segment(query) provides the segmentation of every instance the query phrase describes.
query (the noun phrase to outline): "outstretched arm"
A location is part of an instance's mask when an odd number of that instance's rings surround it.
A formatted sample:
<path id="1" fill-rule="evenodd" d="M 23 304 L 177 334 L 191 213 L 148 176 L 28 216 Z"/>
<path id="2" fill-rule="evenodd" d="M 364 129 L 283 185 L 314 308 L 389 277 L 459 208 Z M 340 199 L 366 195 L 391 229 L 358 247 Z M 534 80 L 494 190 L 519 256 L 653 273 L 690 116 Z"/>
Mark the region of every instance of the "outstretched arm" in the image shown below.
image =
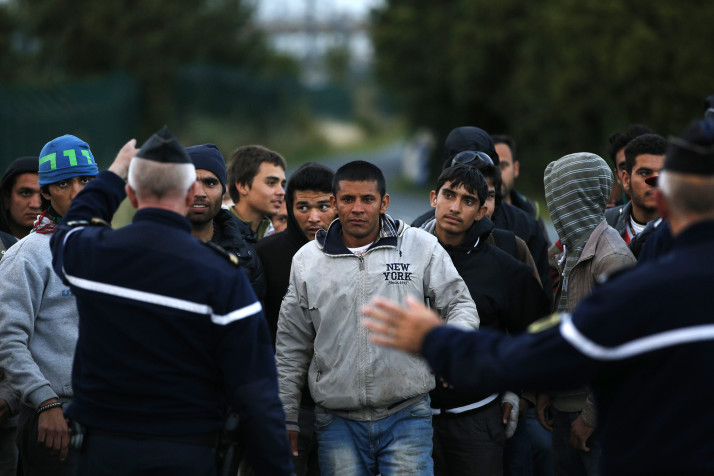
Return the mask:
<path id="1" fill-rule="evenodd" d="M 363 310 L 369 318 L 364 325 L 373 332 L 372 341 L 379 344 L 423 355 L 434 372 L 441 376 L 456 388 L 473 389 L 486 392 L 504 391 L 510 388 L 525 388 L 542 389 L 582 384 L 592 375 L 596 363 L 573 348 L 561 335 L 558 327 L 551 327 L 539 333 L 511 336 L 491 331 L 464 331 L 447 326 L 441 326 L 437 315 L 417 301 L 410 299 L 405 307 L 382 298 L 376 298 Z"/>

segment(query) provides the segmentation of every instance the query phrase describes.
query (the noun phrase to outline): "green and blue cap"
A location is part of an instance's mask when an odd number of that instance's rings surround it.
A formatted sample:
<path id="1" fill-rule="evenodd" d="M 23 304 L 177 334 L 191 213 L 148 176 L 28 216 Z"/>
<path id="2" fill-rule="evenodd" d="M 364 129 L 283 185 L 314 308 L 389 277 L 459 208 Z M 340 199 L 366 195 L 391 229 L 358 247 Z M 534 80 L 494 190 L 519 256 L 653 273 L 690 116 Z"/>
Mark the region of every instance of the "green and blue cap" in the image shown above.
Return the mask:
<path id="1" fill-rule="evenodd" d="M 87 143 L 72 135 L 65 135 L 54 139 L 46 144 L 41 151 L 39 161 L 39 185 L 42 186 L 59 182 L 66 179 L 79 176 L 96 176 L 98 172 L 97 164 Z"/>

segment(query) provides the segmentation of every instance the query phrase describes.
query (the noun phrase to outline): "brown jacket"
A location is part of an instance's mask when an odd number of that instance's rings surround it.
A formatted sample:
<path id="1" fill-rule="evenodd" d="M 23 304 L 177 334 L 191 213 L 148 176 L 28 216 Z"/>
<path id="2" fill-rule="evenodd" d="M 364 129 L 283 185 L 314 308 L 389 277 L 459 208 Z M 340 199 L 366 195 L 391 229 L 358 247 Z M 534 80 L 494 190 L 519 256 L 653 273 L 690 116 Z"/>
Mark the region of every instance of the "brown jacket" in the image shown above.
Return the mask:
<path id="1" fill-rule="evenodd" d="M 610 227 L 604 219 L 593 231 L 588 239 L 579 259 L 570 274 L 568 281 L 569 285 L 567 307 L 568 312 L 572 312 L 580 301 L 590 293 L 598 280 L 606 277 L 625 268 L 636 265 L 636 260 L 626 244 L 615 229 Z M 558 266 L 558 276 L 562 274 L 562 266 L 558 263 L 563 253 L 557 253 L 551 262 Z M 554 302 L 558 303 L 562 289 L 559 285 Z"/>
<path id="2" fill-rule="evenodd" d="M 572 312 L 580 301 L 590 293 L 598 281 L 625 268 L 636 265 L 636 260 L 626 244 L 615 229 L 610 227 L 604 219 L 593 231 L 587 241 L 578 261 L 571 271 L 568 281 L 569 285 L 567 307 L 568 312 Z M 591 405 L 585 405 L 587 391 L 582 388 L 571 392 L 556 393 L 552 395 L 552 403 L 555 408 L 561 411 L 583 411 L 583 421 L 590 426 L 595 426 L 595 419 Z M 550 256 L 551 266 L 557 266 L 557 276 L 561 277 L 563 269 L 560 260 L 563 253 L 553 247 L 557 252 Z M 553 303 L 559 303 L 562 278 L 558 283 L 558 289 Z"/>

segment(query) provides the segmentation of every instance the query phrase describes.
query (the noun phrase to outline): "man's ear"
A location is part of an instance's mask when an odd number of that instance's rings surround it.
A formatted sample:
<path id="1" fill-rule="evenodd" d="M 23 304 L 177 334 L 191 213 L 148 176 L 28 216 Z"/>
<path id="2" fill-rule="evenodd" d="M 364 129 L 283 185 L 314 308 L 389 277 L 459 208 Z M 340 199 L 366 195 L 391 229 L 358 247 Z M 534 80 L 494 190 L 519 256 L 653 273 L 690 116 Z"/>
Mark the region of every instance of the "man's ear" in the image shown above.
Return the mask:
<path id="1" fill-rule="evenodd" d="M 125 184 L 125 190 L 128 198 L 133 208 L 138 209 L 138 203 L 137 199 L 136 194 L 129 184 Z"/>
<path id="2" fill-rule="evenodd" d="M 484 205 L 482 205 L 477 213 L 475 221 L 479 221 L 480 220 L 484 217 L 487 212 L 488 208 Z"/>
<path id="3" fill-rule="evenodd" d="M 390 197 L 389 194 L 385 194 L 383 198 L 382 199 L 380 209 L 380 214 L 382 214 L 386 213 L 390 201 Z"/>
<path id="4" fill-rule="evenodd" d="M 248 184 L 244 184 L 239 182 L 235 182 L 235 186 L 240 196 L 247 196 L 251 189 L 251 186 Z"/>
<path id="5" fill-rule="evenodd" d="M 330 195 L 330 204 L 333 209 L 337 215 L 337 204 L 336 199 L 334 195 Z"/>
<path id="6" fill-rule="evenodd" d="M 631 193 L 630 186 L 631 179 L 631 175 L 625 170 L 624 170 L 620 172 L 620 176 L 622 185 L 625 192 Z"/>
<path id="7" fill-rule="evenodd" d="M 433 189 L 430 193 L 430 204 L 432 208 L 436 208 L 436 204 L 437 192 L 434 190 Z"/>
<path id="8" fill-rule="evenodd" d="M 513 164 L 514 170 L 514 179 L 519 177 L 519 169 L 520 165 L 519 161 L 515 160 Z"/>

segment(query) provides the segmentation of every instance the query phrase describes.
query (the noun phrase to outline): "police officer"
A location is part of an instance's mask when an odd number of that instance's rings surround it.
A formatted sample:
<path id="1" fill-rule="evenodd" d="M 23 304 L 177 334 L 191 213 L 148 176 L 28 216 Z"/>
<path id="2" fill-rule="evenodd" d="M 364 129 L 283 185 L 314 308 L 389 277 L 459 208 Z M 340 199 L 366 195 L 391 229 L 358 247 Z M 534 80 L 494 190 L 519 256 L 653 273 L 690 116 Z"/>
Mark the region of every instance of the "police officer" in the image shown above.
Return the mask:
<path id="1" fill-rule="evenodd" d="M 290 474 L 291 465 L 269 333 L 260 306 L 245 275 L 222 249 L 197 242 L 185 216 L 196 189 L 196 170 L 178 140 L 165 128 L 151 137 L 137 153 L 134 139 L 124 146 L 108 171 L 101 172 L 86 192 L 78 195 L 51 243 L 54 269 L 76 294 L 81 324 L 73 370 L 75 397 L 65 416 L 87 427 L 83 448 L 76 454 L 79 475 L 134 474 L 216 475 L 215 446 L 229 407 L 240 416 L 249 456 L 257 474 Z M 106 225 L 126 193 L 137 210 L 131 225 L 114 231 Z"/>
<path id="2" fill-rule="evenodd" d="M 597 288 L 571 314 L 564 314 L 533 325 L 530 333 L 514 337 L 486 331 L 468 333 L 441 325 L 431 312 L 412 299 L 407 308 L 379 299 L 365 311 L 374 319 L 367 322 L 375 342 L 423 354 L 436 374 L 442 375 L 453 386 L 495 390 L 519 386 L 527 387 L 590 383 L 595 395 L 601 421 L 603 447 L 601 465 L 602 474 L 712 474 L 714 470 L 714 409 L 701 401 L 714 391 L 714 323 L 712 318 L 714 270 L 714 123 L 704 120 L 692 124 L 680 138 L 671 138 L 656 194 L 660 217 L 669 218 L 675 241 L 671 252 L 616 277 Z"/>

